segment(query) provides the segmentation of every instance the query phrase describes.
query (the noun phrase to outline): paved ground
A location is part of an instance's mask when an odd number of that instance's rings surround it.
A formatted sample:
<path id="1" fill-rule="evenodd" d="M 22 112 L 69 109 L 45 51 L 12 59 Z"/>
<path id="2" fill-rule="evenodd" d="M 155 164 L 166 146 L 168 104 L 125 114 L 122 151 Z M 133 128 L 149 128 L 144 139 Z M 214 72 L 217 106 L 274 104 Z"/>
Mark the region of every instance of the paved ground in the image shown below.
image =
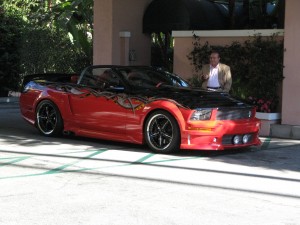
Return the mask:
<path id="1" fill-rule="evenodd" d="M 152 153 L 142 146 L 79 138 L 46 138 L 42 136 L 22 119 L 19 112 L 18 103 L 14 102 L 0 104 L 0 224 L 50 224 L 68 224 L 72 225 L 83 224 L 185 224 L 223 225 L 264 224 L 300 225 L 300 141 L 295 140 L 262 138 L 263 143 L 262 147 L 245 150 L 218 152 L 185 151 L 175 155 L 160 155 Z"/>

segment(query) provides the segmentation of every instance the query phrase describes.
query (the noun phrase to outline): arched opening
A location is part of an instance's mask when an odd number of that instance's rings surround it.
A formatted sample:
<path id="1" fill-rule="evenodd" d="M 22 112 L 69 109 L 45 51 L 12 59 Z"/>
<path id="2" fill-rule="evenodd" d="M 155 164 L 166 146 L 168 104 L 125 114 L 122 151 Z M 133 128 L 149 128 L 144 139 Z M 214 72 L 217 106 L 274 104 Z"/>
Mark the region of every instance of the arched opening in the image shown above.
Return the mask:
<path id="1" fill-rule="evenodd" d="M 228 26 L 228 20 L 226 17 L 226 13 L 225 8 L 219 6 L 221 5 L 208 0 L 155 0 L 150 3 L 145 12 L 143 19 L 143 32 L 152 35 L 152 43 L 151 64 L 155 66 L 160 66 L 172 71 L 172 63 L 173 57 L 172 50 L 173 45 L 171 36 L 171 32 L 175 30 L 207 30 L 226 29 Z"/>

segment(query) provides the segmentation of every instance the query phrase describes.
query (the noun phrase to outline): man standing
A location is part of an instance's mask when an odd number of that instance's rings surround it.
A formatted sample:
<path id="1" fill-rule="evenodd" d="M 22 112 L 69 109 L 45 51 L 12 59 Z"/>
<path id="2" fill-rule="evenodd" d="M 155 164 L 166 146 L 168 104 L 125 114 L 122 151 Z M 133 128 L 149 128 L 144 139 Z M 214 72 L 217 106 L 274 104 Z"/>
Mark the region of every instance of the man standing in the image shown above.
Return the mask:
<path id="1" fill-rule="evenodd" d="M 203 66 L 200 72 L 200 77 L 203 82 L 202 84 L 202 88 L 207 89 L 220 91 L 229 92 L 231 87 L 232 81 L 230 67 L 224 64 L 220 63 L 219 64 L 220 58 L 219 53 L 214 51 L 210 55 L 210 64 L 203 65 Z"/>

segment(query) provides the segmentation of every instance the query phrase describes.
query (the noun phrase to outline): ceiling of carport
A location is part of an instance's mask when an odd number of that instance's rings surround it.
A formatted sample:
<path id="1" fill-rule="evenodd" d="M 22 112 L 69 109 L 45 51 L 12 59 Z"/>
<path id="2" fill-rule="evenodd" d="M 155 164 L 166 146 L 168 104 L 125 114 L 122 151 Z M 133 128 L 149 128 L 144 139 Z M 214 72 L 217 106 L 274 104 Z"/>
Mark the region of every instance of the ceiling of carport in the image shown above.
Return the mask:
<path id="1" fill-rule="evenodd" d="M 208 0 L 153 0 L 148 7 L 145 12 L 143 20 L 143 33 L 165 32 L 169 32 L 173 30 L 211 30 L 224 29 L 228 28 L 228 12 L 226 8 L 221 5 Z"/>

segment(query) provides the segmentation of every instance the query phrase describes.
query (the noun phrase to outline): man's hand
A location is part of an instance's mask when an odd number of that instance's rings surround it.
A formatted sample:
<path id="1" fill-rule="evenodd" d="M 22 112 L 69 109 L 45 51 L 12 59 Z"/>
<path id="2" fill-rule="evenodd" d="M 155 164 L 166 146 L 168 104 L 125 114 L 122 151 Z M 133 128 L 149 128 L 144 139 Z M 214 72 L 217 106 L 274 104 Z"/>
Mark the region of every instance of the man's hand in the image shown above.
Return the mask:
<path id="1" fill-rule="evenodd" d="M 202 77 L 203 80 L 207 80 L 209 78 L 209 74 L 203 74 Z"/>

